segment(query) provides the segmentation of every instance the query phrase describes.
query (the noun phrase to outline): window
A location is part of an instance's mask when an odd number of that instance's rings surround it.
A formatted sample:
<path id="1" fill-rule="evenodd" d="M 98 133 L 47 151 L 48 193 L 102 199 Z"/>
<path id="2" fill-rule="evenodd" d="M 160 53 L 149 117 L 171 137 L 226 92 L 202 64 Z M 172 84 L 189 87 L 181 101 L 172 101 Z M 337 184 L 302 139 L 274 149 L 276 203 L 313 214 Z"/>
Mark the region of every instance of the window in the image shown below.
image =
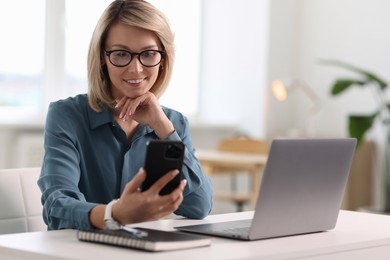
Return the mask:
<path id="1" fill-rule="evenodd" d="M 20 114 L 1 113 L 3 117 L 44 113 L 49 102 L 87 92 L 86 74 L 87 52 L 91 35 L 98 19 L 111 0 L 58 0 L 54 1 L 50 0 L 21 0 L 19 1 L 7 1 L 0 2 L 0 30 L 5 40 L 0 41 L 0 47 L 2 51 L 0 66 L 0 109 L 8 111 L 18 111 Z M 155 0 L 149 1 L 163 11 L 168 17 L 175 33 L 176 53 L 175 65 L 170 86 L 161 100 L 163 104 L 178 110 L 188 115 L 193 115 L 197 112 L 198 98 L 198 89 L 200 41 L 200 22 L 201 0 L 182 1 L 178 0 Z"/>
<path id="2" fill-rule="evenodd" d="M 0 4 L 0 31 L 2 35 L 0 43 L 1 54 L 0 65 L 0 106 L 1 112 L 0 114 L 3 118 L 5 115 L 12 116 L 19 111 L 25 111 L 25 115 L 36 111 L 39 109 L 42 102 L 42 81 L 44 58 L 44 30 L 45 4 L 44 0 L 38 0 L 34 1 L 26 0 L 18 1 L 2 1 Z"/>
<path id="3" fill-rule="evenodd" d="M 105 8 L 113 1 L 111 0 L 102 0 L 98 1 L 94 0 L 67 0 L 65 8 L 66 25 L 65 44 L 65 62 L 66 82 L 69 96 L 75 95 L 79 93 L 85 93 L 87 90 L 87 81 L 86 77 L 87 73 L 87 57 L 89 44 L 91 36 L 97 22 Z"/>

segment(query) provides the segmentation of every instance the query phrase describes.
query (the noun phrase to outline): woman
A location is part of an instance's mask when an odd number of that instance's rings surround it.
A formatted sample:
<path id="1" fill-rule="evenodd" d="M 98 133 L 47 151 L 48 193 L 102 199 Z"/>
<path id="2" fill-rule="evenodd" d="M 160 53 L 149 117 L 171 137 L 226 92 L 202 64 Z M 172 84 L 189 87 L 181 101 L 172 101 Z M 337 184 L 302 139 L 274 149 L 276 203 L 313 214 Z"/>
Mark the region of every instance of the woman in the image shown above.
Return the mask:
<path id="1" fill-rule="evenodd" d="M 173 34 L 164 15 L 153 6 L 143 0 L 115 0 L 103 13 L 94 31 L 89 48 L 88 61 L 88 95 L 80 95 L 50 104 L 45 129 L 45 155 L 38 184 L 42 192 L 43 216 L 49 230 L 67 228 L 81 229 L 96 228 L 118 228 L 122 225 L 144 221 L 155 220 L 173 213 L 190 218 L 203 218 L 210 213 L 212 205 L 212 189 L 210 181 L 204 174 L 194 153 L 187 119 L 177 111 L 161 106 L 158 100 L 168 84 L 171 75 L 174 56 Z M 162 177 L 148 190 L 141 192 L 139 188 L 147 174 L 142 168 L 147 142 L 154 139 L 183 141 L 186 147 L 182 172 L 184 179 L 176 189 L 168 195 L 160 196 L 159 192 L 178 172 L 173 170 Z"/>

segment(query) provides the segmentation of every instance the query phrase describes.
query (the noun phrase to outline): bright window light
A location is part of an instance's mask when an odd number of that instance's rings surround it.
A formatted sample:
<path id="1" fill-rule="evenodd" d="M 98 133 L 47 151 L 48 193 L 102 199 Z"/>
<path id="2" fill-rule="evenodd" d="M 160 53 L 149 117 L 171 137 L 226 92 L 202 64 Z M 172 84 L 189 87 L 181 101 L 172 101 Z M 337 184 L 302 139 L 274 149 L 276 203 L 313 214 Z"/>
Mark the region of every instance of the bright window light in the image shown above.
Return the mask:
<path id="1" fill-rule="evenodd" d="M 44 60 L 44 38 L 45 0 L 21 0 L 17 1 L 0 1 L 0 30 L 1 34 L 0 49 L 2 50 L 0 62 L 0 108 L 7 107 L 7 115 L 12 116 L 12 111 L 23 109 L 27 111 L 37 110 L 42 100 L 42 76 Z"/>
<path id="2" fill-rule="evenodd" d="M 102 12 L 113 0 L 33 0 L 21 0 L 17 1 L 0 1 L 0 30 L 2 34 L 0 45 L 2 56 L 0 60 L 0 112 L 6 109 L 7 113 L 1 113 L 0 120 L 5 120 L 9 117 L 15 117 L 9 110 L 18 110 L 20 115 L 29 115 L 33 113 L 41 117 L 45 112 L 49 102 L 87 92 L 87 55 L 90 39 L 95 26 Z M 201 0 L 154 0 L 150 2 L 163 11 L 167 16 L 175 33 L 176 53 L 175 65 L 170 85 L 161 100 L 162 104 L 178 110 L 189 116 L 196 113 L 198 104 L 201 14 Z"/>

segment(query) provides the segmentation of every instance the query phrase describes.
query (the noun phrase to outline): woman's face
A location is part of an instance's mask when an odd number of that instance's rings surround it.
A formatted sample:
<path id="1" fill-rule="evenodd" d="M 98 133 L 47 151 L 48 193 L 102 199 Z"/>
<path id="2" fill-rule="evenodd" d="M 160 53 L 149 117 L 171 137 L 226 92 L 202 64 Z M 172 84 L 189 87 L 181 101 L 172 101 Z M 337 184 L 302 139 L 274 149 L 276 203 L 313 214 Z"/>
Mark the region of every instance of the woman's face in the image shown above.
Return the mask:
<path id="1" fill-rule="evenodd" d="M 130 98 L 134 98 L 142 95 L 149 91 L 153 86 L 157 78 L 161 64 L 153 67 L 145 67 L 140 62 L 136 54 L 127 66 L 121 67 L 114 66 L 110 61 L 108 56 L 104 54 L 105 58 L 104 61 L 107 67 L 111 83 L 111 91 L 112 97 L 116 99 L 125 96 Z M 139 53 L 146 50 L 162 50 L 160 42 L 157 36 L 153 32 L 136 27 L 126 25 L 119 23 L 117 23 L 112 25 L 108 32 L 107 38 L 105 44 L 105 51 L 124 50 L 134 53 Z M 112 53 L 112 60 L 116 54 Z M 120 53 L 116 55 L 119 57 Z"/>

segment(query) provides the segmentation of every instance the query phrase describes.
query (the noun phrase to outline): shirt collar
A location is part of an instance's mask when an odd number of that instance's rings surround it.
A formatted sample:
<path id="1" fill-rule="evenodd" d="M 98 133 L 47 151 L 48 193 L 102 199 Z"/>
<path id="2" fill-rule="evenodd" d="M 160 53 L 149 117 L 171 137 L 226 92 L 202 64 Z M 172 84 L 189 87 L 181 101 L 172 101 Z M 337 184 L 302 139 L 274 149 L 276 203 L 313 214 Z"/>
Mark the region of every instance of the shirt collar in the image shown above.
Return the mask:
<path id="1" fill-rule="evenodd" d="M 114 123 L 114 119 L 112 115 L 107 106 L 103 106 L 101 111 L 99 112 L 94 111 L 89 105 L 88 107 L 88 113 L 90 128 L 93 129 L 94 129 L 102 125 L 109 123 Z"/>
<path id="2" fill-rule="evenodd" d="M 115 120 L 107 106 L 103 106 L 101 111 L 99 112 L 94 111 L 89 105 L 88 108 L 88 113 L 90 128 L 92 130 L 106 124 L 110 124 L 117 125 L 116 121 Z M 142 125 L 139 125 L 135 135 L 136 136 L 150 133 L 154 131 L 150 126 L 144 125 L 140 124 Z"/>

